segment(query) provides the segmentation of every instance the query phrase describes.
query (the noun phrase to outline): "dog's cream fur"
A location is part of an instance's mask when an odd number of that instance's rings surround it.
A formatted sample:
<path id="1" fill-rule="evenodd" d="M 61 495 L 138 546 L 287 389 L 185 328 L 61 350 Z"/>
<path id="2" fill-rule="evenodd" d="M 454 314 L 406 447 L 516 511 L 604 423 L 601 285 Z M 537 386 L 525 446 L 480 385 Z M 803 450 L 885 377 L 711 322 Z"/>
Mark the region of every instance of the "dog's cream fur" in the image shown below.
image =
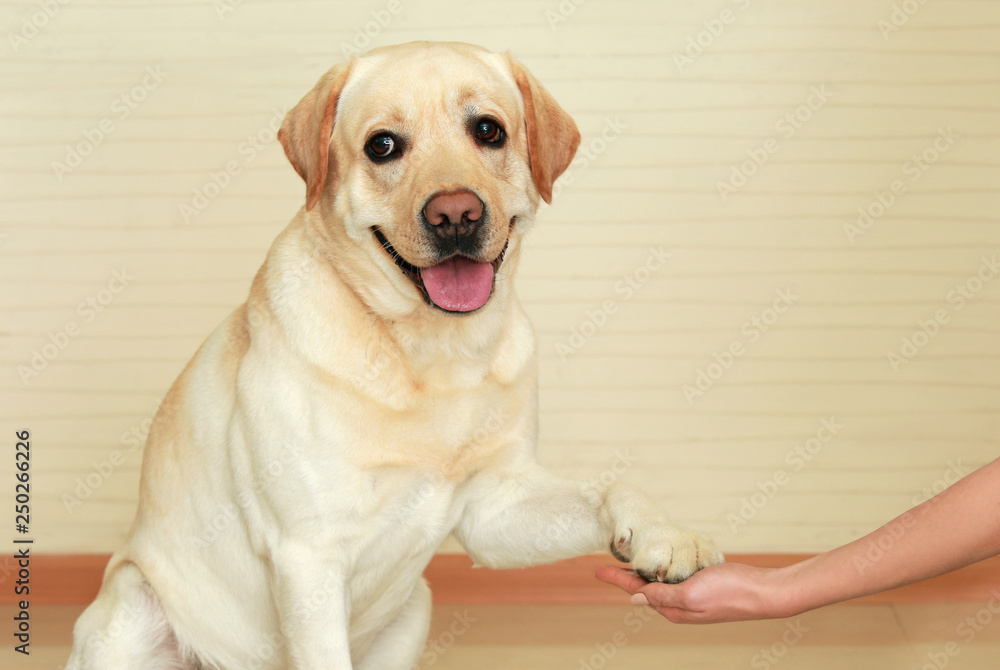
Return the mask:
<path id="1" fill-rule="evenodd" d="M 78 620 L 69 670 L 154 670 L 173 668 L 336 670 L 403 670 L 416 666 L 428 629 L 431 595 L 420 575 L 442 541 L 452 532 L 480 565 L 505 568 L 537 564 L 609 548 L 649 578 L 676 581 L 722 558 L 710 541 L 673 525 L 647 496 L 621 482 L 602 492 L 553 476 L 535 463 L 537 380 L 533 332 L 511 287 L 523 235 L 532 225 L 540 198 L 550 201 L 553 181 L 566 169 L 580 140 L 574 123 L 535 79 L 510 57 L 462 44 L 416 43 L 378 50 L 332 69 L 286 118 L 279 138 L 307 187 L 306 205 L 277 239 L 252 285 L 248 300 L 209 337 L 174 384 L 155 419 L 145 450 L 138 512 L 124 547 L 111 559 L 99 597 Z M 432 307 L 372 235 L 377 225 L 400 255 L 419 268 L 435 263 L 419 214 L 430 196 L 461 189 L 476 193 L 491 212 L 482 259 L 493 260 L 507 247 L 491 299 L 478 311 L 458 316 Z M 381 128 L 407 138 L 407 153 L 393 163 L 377 164 L 364 155 L 365 140 Z M 501 122 L 509 135 L 504 148 L 483 148 L 469 135 L 469 114 L 487 115 Z"/>

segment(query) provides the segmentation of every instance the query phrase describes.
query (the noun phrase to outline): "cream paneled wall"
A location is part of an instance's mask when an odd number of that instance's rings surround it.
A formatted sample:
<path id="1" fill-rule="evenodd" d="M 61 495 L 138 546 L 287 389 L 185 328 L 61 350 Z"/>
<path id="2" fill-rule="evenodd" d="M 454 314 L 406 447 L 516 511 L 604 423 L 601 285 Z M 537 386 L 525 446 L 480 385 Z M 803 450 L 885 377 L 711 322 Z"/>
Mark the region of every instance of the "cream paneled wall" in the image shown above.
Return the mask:
<path id="1" fill-rule="evenodd" d="M 110 552 L 123 537 L 134 511 L 143 432 L 156 403 L 206 334 L 241 301 L 270 241 L 300 206 L 305 190 L 272 137 L 278 119 L 369 25 L 371 46 L 421 39 L 461 40 L 515 52 L 578 120 L 586 149 L 531 236 L 518 288 L 540 335 L 542 462 L 570 477 L 624 478 L 656 494 L 678 519 L 715 535 L 727 551 L 817 551 L 859 536 L 1000 451 L 1000 282 L 990 268 L 1000 243 L 1000 3 L 981 0 L 891 1 L 517 1 L 478 3 L 411 0 L 388 2 L 92 2 L 57 3 L 3 3 L 0 183 L 0 403 L 5 441 L 23 426 L 32 429 L 35 552 Z M 53 357 L 38 374 L 23 378 L 35 352 Z M 905 338 L 918 340 L 903 362 L 889 360 Z M 79 166 L 67 150 L 83 142 Z M 922 320 L 934 336 L 913 335 Z M 10 481 L 10 455 L 0 469 Z"/>

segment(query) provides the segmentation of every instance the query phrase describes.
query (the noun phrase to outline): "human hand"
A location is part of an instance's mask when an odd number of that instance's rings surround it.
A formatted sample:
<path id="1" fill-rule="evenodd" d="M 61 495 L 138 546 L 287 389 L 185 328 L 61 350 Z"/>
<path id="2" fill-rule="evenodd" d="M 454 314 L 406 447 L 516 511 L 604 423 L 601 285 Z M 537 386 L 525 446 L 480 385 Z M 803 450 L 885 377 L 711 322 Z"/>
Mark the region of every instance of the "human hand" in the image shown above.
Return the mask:
<path id="1" fill-rule="evenodd" d="M 705 568 L 679 584 L 648 582 L 632 571 L 612 566 L 600 567 L 595 575 L 599 579 L 633 594 L 631 602 L 636 605 L 649 605 L 670 621 L 676 623 L 715 623 L 791 616 L 798 613 L 786 597 L 785 575 L 781 570 L 761 568 L 735 563 L 726 563 Z"/>

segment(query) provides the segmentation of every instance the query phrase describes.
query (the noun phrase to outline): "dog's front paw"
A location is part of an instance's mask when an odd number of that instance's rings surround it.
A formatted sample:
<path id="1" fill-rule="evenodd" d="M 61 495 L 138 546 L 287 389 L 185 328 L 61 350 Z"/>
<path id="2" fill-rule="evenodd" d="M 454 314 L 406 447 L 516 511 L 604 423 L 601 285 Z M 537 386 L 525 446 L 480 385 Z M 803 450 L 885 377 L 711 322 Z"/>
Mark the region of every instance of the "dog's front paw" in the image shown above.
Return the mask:
<path id="1" fill-rule="evenodd" d="M 724 557 L 711 540 L 694 532 L 666 523 L 640 523 L 618 528 L 610 545 L 611 553 L 621 561 L 631 563 L 636 572 L 647 581 L 677 583 L 686 579 L 702 568 L 724 562 Z"/>

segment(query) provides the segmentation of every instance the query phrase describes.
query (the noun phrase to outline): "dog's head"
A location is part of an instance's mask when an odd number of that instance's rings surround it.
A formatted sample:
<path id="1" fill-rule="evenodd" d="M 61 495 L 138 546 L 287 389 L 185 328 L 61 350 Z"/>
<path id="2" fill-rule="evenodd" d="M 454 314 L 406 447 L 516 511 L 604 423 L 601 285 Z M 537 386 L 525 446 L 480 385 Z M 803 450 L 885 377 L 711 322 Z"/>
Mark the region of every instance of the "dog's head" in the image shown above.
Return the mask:
<path id="1" fill-rule="evenodd" d="M 305 182 L 307 219 L 317 230 L 356 289 L 376 311 L 400 315 L 427 308 L 463 315 L 482 309 L 505 284 L 496 282 L 497 273 L 517 252 L 523 228 L 532 222 L 540 199 L 551 202 L 553 182 L 569 166 L 581 138 L 572 119 L 530 73 L 510 57 L 465 44 L 419 42 L 376 50 L 330 70 L 286 117 L 278 136 L 290 161 Z"/>

